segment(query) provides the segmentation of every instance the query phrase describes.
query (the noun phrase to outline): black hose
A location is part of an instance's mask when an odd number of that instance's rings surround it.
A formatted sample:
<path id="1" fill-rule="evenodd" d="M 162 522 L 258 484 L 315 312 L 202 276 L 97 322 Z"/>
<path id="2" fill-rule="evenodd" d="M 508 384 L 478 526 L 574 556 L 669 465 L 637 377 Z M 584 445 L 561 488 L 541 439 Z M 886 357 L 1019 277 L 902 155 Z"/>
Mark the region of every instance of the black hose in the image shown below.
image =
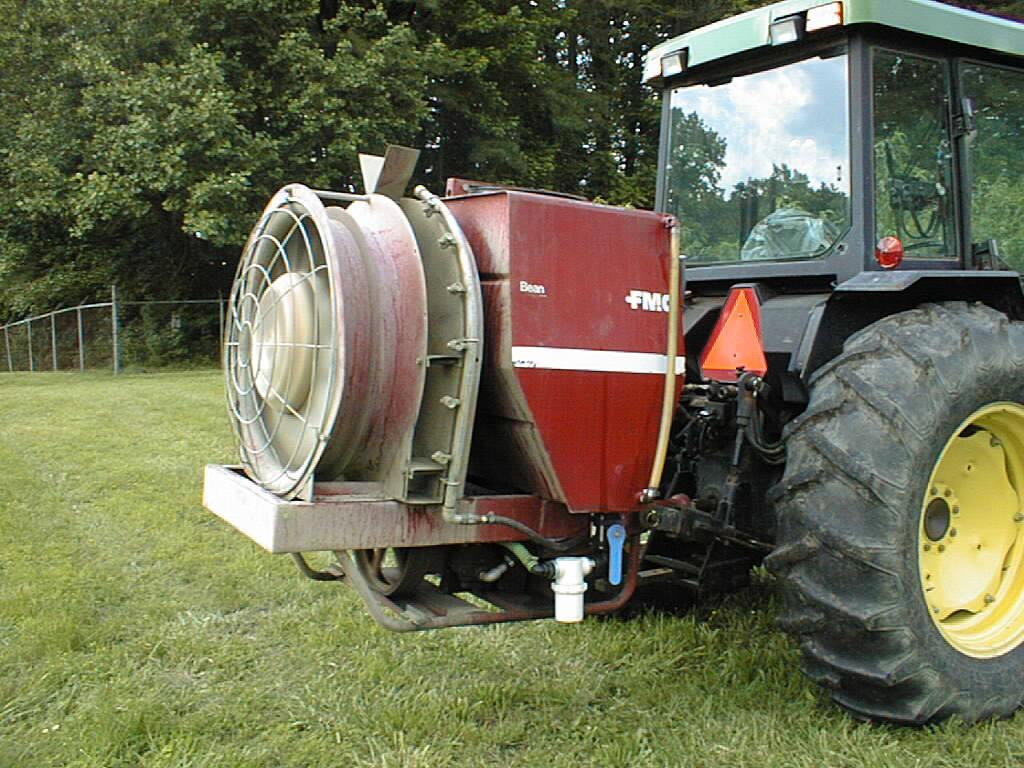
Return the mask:
<path id="1" fill-rule="evenodd" d="M 770 453 L 783 453 L 785 450 L 785 443 L 781 440 L 774 443 L 767 441 L 764 436 L 762 419 L 757 415 L 750 423 L 758 444 L 763 451 Z"/>
<path id="2" fill-rule="evenodd" d="M 517 520 L 503 516 L 489 513 L 481 516 L 480 522 L 486 524 L 494 524 L 507 526 L 525 535 L 532 542 L 552 551 L 563 552 L 571 550 L 586 542 L 589 538 L 589 533 L 568 540 L 560 541 L 548 538 L 521 522 Z"/>
<path id="3" fill-rule="evenodd" d="M 770 465 L 779 465 L 785 463 L 785 442 L 769 443 L 764 439 L 760 418 L 756 416 L 750 420 L 746 430 L 746 435 L 751 444 L 760 455 L 761 459 Z"/>

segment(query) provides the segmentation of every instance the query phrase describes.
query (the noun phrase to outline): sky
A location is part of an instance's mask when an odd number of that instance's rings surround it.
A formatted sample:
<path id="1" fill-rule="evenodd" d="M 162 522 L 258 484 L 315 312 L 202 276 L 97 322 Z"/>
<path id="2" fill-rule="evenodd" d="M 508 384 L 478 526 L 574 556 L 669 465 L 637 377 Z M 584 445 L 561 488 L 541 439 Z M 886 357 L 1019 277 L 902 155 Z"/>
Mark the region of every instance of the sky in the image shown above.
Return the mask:
<path id="1" fill-rule="evenodd" d="M 807 175 L 815 187 L 821 182 L 847 189 L 849 177 L 846 56 L 839 56 L 826 59 L 811 59 L 768 71 L 741 76 L 717 87 L 697 86 L 677 90 L 673 95 L 672 106 L 686 113 L 694 112 L 727 143 L 725 168 L 721 169 L 720 186 L 729 193 L 736 183 L 752 178 L 764 178 L 771 174 L 773 164 L 785 164 Z"/>

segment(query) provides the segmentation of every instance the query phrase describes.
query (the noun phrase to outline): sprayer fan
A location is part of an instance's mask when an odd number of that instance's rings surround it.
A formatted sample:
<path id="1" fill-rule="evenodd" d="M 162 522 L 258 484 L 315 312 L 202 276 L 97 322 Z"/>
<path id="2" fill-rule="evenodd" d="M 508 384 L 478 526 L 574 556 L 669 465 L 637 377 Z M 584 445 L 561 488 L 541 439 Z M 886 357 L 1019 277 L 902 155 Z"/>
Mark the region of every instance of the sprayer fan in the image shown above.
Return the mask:
<path id="1" fill-rule="evenodd" d="M 422 359 L 426 342 L 426 294 L 418 246 L 408 222 L 395 201 L 378 193 L 362 196 L 315 192 L 300 185 L 289 185 L 274 195 L 247 241 L 232 290 L 224 346 L 224 363 L 230 416 L 238 441 L 243 469 L 261 486 L 285 498 L 310 495 L 314 470 L 325 479 L 356 478 L 387 461 L 386 450 L 412 431 L 423 387 Z M 324 205 L 320 196 L 349 205 Z"/>

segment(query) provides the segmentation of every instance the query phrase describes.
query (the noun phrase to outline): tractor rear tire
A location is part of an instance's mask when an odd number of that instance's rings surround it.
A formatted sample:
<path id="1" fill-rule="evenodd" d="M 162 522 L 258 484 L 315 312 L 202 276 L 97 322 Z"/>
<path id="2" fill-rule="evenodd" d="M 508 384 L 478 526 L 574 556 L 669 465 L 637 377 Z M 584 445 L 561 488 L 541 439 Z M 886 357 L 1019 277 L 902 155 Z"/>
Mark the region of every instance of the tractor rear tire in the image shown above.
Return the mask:
<path id="1" fill-rule="evenodd" d="M 848 338 L 842 353 L 813 374 L 809 408 L 786 429 L 787 461 L 784 476 L 771 495 L 778 516 L 777 547 L 765 562 L 779 581 L 782 599 L 779 625 L 799 639 L 804 674 L 830 690 L 832 699 L 858 717 L 915 725 L 956 716 L 970 722 L 1013 714 L 1024 698 L 1024 433 L 1024 326 L 981 304 L 947 303 L 927 305 L 882 319 Z"/>

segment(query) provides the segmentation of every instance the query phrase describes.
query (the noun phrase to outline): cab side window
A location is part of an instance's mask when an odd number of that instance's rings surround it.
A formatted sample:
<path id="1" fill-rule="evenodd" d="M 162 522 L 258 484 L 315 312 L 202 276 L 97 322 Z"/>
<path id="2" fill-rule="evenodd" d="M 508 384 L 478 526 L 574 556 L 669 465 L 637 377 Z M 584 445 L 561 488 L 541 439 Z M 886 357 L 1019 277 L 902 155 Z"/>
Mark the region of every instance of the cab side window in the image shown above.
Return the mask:
<path id="1" fill-rule="evenodd" d="M 948 78 L 946 62 L 880 49 L 873 53 L 873 89 L 876 240 L 892 235 L 901 241 L 908 258 L 956 258 L 950 131 L 948 121 Z"/>
<path id="2" fill-rule="evenodd" d="M 971 238 L 975 252 L 987 250 L 988 241 L 994 240 L 1001 260 L 1015 270 L 1024 270 L 1024 187 L 1020 184 L 1024 178 L 1024 73 L 981 64 L 964 64 L 961 70 L 961 90 L 973 114 L 973 126 L 969 126 L 967 161 L 971 207 Z"/>

